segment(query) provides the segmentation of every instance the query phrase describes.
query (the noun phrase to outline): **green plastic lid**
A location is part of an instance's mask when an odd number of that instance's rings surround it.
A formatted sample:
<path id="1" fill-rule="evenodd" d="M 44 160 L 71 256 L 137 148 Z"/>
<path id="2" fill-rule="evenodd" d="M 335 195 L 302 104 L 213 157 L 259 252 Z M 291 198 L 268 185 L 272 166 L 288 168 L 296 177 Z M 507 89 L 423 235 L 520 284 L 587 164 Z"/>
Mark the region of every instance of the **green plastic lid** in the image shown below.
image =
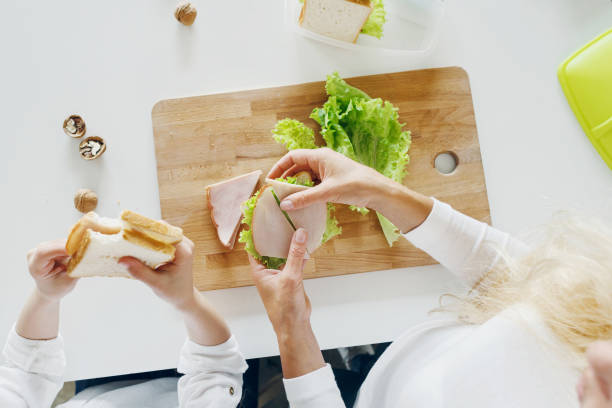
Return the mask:
<path id="1" fill-rule="evenodd" d="M 558 69 L 558 77 L 569 104 L 586 134 L 607 165 L 612 169 L 612 28 L 587 44 L 562 63 Z"/>

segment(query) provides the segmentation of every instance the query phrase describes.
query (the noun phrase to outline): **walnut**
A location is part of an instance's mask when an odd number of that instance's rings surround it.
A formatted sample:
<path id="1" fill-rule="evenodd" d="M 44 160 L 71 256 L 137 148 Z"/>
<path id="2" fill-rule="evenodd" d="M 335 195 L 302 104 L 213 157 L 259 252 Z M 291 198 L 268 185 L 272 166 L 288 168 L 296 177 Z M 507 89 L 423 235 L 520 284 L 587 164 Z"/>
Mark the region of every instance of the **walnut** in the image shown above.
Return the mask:
<path id="1" fill-rule="evenodd" d="M 106 144 L 102 138 L 97 136 L 88 137 L 81 142 L 79 146 L 79 151 L 82 157 L 86 160 L 91 160 L 95 159 L 100 156 L 105 152 L 106 148 Z"/>
<path id="2" fill-rule="evenodd" d="M 185 1 L 181 1 L 177 6 L 175 10 L 174 15 L 177 20 L 183 24 L 187 26 L 191 26 L 194 22 L 197 15 L 197 11 L 195 7 L 189 2 Z"/>
<path id="3" fill-rule="evenodd" d="M 63 121 L 63 129 L 65 133 L 69 136 L 76 138 L 80 138 L 85 134 L 86 130 L 86 126 L 84 120 L 78 115 L 71 115 Z"/>
<path id="4" fill-rule="evenodd" d="M 87 189 L 79 189 L 74 197 L 74 202 L 75 208 L 79 211 L 83 213 L 87 213 L 94 210 L 97 206 L 98 200 L 96 193 L 94 191 Z"/>

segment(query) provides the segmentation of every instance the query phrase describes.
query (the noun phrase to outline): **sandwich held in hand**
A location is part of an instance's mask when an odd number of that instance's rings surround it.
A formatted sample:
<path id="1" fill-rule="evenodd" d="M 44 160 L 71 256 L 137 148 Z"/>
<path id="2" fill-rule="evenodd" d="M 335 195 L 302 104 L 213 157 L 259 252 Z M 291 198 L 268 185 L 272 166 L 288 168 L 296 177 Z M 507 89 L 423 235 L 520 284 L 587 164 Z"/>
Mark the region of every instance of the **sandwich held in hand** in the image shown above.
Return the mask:
<path id="1" fill-rule="evenodd" d="M 119 259 L 127 256 L 136 258 L 153 269 L 161 265 L 173 261 L 175 254 L 175 245 L 183 239 L 182 229 L 143 216 L 128 210 L 122 212 L 120 219 L 103 218 L 92 212 L 85 215 L 73 226 L 66 243 L 66 251 L 71 258 L 67 266 L 68 276 L 75 277 L 108 276 L 113 277 L 131 277 L 124 265 L 118 263 Z"/>
<path id="2" fill-rule="evenodd" d="M 292 194 L 309 188 L 314 185 L 310 175 L 303 173 L 295 176 L 273 180 L 267 179 L 266 184 L 247 201 L 243 205 L 244 218 L 242 222 L 249 229 L 244 229 L 240 234 L 239 241 L 245 243 L 245 250 L 252 256 L 267 267 L 273 269 L 277 269 L 284 264 L 288 255 L 291 239 L 296 228 L 302 227 L 308 232 L 307 250 L 311 255 L 318 247 L 342 231 L 333 215 L 333 206 L 322 203 L 302 209 L 283 212 L 280 208 L 279 201 Z"/>
<path id="3" fill-rule="evenodd" d="M 206 189 L 208 207 L 210 211 L 212 221 L 216 228 L 218 237 L 222 245 L 229 249 L 233 249 L 239 228 L 242 215 L 241 206 L 253 193 L 257 185 L 262 174 L 262 170 L 257 170 L 234 178 L 210 185 Z"/>
<path id="4" fill-rule="evenodd" d="M 327 209 L 325 203 L 318 203 L 303 209 L 286 212 L 288 219 L 280 208 L 276 198 L 280 200 L 294 193 L 305 190 L 310 187 L 273 180 L 266 180 L 267 184 L 261 189 L 253 213 L 252 226 L 253 242 L 256 252 L 263 256 L 287 259 L 292 236 L 297 228 L 304 228 L 308 233 L 306 247 L 309 254 L 315 251 L 321 244 L 326 225 Z"/>

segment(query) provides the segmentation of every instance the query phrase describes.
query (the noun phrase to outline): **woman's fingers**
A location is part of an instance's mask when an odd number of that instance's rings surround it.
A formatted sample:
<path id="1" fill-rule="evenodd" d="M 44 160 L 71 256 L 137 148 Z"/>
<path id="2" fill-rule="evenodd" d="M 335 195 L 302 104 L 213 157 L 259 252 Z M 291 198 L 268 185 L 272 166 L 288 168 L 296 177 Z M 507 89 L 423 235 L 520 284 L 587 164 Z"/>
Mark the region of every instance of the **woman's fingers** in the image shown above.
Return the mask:
<path id="1" fill-rule="evenodd" d="M 306 243 L 307 239 L 307 233 L 305 229 L 299 228 L 294 234 L 292 240 L 287 261 L 283 269 L 283 273 L 300 280 L 302 279 L 302 273 L 304 265 L 304 259 L 307 253 Z"/>
<path id="2" fill-rule="evenodd" d="M 280 177 L 284 174 L 290 175 L 289 174 L 288 170 L 293 167 L 301 169 L 294 172 L 302 170 L 309 170 L 318 176 L 319 175 L 318 160 L 321 149 L 297 149 L 288 153 L 279 160 L 273 167 L 268 174 L 267 177 L 273 179 Z"/>
<path id="3" fill-rule="evenodd" d="M 285 211 L 300 209 L 321 202 L 335 202 L 335 197 L 330 188 L 325 184 L 323 183 L 301 192 L 295 193 L 288 196 L 283 199 L 280 205 L 281 209 Z"/>

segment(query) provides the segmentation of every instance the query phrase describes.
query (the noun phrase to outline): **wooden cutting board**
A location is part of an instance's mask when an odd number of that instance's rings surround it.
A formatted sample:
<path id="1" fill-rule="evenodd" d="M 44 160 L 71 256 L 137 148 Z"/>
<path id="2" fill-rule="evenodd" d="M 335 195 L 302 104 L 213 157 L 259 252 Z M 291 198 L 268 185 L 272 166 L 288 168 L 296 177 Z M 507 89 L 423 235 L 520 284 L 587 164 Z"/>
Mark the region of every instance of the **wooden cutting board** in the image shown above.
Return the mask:
<path id="1" fill-rule="evenodd" d="M 184 233 L 196 243 L 194 274 L 195 285 L 201 290 L 205 290 L 252 285 L 247 256 L 242 244 L 238 244 L 232 252 L 219 245 L 206 202 L 205 187 L 210 184 L 258 169 L 266 173 L 287 150 L 271 138 L 271 131 L 278 120 L 288 117 L 303 121 L 317 131 L 318 125 L 308 117 L 313 108 L 322 105 L 327 99 L 322 81 L 297 85 L 159 101 L 153 108 L 152 115 L 162 216 L 165 220 L 184 229 Z M 412 134 L 408 172 L 405 184 L 415 190 L 447 202 L 466 214 L 486 222 L 491 221 L 468 77 L 463 68 L 451 67 L 348 78 L 347 82 L 363 90 L 372 97 L 380 97 L 391 102 L 399 108 L 400 120 Z M 337 215 L 344 232 L 317 250 L 304 271 L 307 278 L 320 277 L 432 264 L 434 260 L 401 238 L 392 249 L 388 247 L 374 212 L 364 217 L 339 205 Z M 458 159 L 458 168 L 449 175 L 443 175 L 434 168 L 434 159 L 440 152 L 453 152 Z"/>

